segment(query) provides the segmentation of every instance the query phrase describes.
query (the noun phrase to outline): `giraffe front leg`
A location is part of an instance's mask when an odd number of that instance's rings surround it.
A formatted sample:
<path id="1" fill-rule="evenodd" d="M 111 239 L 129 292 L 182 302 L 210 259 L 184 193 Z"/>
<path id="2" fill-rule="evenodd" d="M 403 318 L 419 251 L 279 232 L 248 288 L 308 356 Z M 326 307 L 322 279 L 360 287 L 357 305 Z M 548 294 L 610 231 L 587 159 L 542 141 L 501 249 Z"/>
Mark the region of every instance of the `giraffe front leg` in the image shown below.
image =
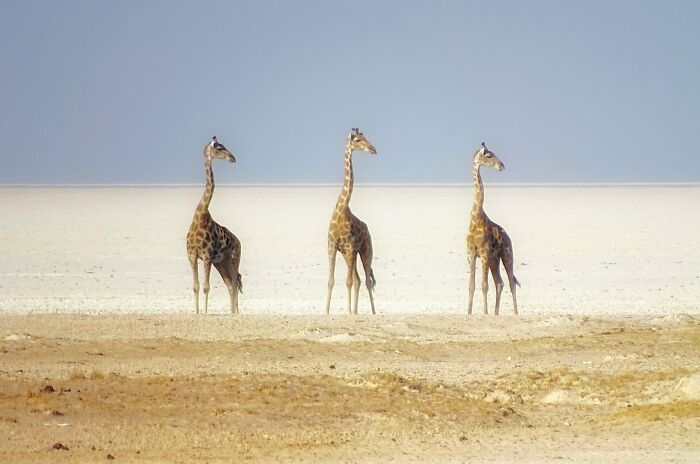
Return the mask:
<path id="1" fill-rule="evenodd" d="M 204 283 L 203 287 L 204 297 L 204 314 L 208 314 L 208 298 L 210 287 L 210 274 L 212 263 L 208 260 L 204 262 Z"/>
<path id="2" fill-rule="evenodd" d="M 488 314 L 487 296 L 488 292 L 488 277 L 489 267 L 488 263 L 487 258 L 482 258 L 482 289 L 484 304 L 484 314 Z"/>
<path id="3" fill-rule="evenodd" d="M 469 284 L 468 307 L 468 315 L 472 314 L 473 301 L 473 297 L 475 292 L 475 273 L 476 259 L 476 255 L 474 251 L 468 251 L 469 277 Z"/>
<path id="4" fill-rule="evenodd" d="M 200 286 L 198 275 L 198 265 L 196 256 L 189 256 L 189 259 L 191 266 L 193 277 L 193 288 L 195 307 L 196 314 L 199 314 L 199 297 L 198 299 Z"/>
<path id="5" fill-rule="evenodd" d="M 355 272 L 356 274 L 356 253 L 352 251 L 343 255 L 347 265 L 347 273 L 346 284 L 348 299 L 348 310 L 349 314 L 353 314 L 352 307 L 352 292 L 354 277 Z"/>
<path id="6" fill-rule="evenodd" d="M 329 248 L 328 252 L 329 266 L 329 271 L 328 284 L 326 304 L 326 314 L 329 315 L 330 311 L 330 307 L 332 292 L 335 282 L 334 276 L 337 253 L 336 248 Z"/>

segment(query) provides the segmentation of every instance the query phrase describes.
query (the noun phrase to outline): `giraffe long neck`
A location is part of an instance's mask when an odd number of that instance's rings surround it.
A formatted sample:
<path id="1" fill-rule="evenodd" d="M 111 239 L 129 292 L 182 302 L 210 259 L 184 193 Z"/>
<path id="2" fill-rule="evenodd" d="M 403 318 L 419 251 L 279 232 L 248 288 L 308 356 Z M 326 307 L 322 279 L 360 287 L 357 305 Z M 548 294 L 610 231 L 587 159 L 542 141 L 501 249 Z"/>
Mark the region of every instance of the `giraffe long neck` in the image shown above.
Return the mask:
<path id="1" fill-rule="evenodd" d="M 205 167 L 206 185 L 204 193 L 200 202 L 198 206 L 197 211 L 204 211 L 208 210 L 214 191 L 215 185 L 212 167 L 211 165 L 212 161 L 208 156 L 205 156 L 205 160 L 204 163 Z"/>
<path id="2" fill-rule="evenodd" d="M 352 150 L 349 143 L 346 145 L 345 156 L 345 175 L 343 187 L 337 202 L 335 211 L 337 215 L 349 209 L 349 204 L 353 189 L 354 177 L 352 163 Z"/>
<path id="3" fill-rule="evenodd" d="M 480 164 L 475 161 L 473 168 L 473 181 L 475 189 L 475 193 L 474 202 L 472 210 L 472 214 L 473 213 L 483 214 L 484 192 L 484 188 L 482 180 L 480 173 Z"/>

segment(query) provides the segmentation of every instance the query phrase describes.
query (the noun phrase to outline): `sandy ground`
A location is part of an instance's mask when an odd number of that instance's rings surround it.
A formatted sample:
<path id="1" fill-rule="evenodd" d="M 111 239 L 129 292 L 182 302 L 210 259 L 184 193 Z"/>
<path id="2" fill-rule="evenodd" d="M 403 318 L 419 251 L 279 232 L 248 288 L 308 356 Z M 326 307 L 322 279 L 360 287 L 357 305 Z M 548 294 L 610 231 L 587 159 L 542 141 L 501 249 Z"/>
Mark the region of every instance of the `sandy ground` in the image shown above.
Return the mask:
<path id="1" fill-rule="evenodd" d="M 491 218 L 506 228 L 514 243 L 517 275 L 522 284 L 518 300 L 523 314 L 587 314 L 698 313 L 700 288 L 700 221 L 700 187 L 508 187 L 487 185 L 485 207 Z M 24 189 L 0 188 L 0 312 L 86 312 L 191 313 L 193 309 L 190 268 L 185 255 L 185 236 L 203 187 L 184 188 L 130 188 Z M 369 225 L 374 242 L 377 310 L 381 313 L 464 313 L 467 289 L 465 237 L 473 191 L 471 187 L 378 187 L 357 185 L 352 200 L 353 211 Z M 328 267 L 326 249 L 327 227 L 340 187 L 217 187 L 211 207 L 213 217 L 236 233 L 244 245 L 241 266 L 246 293 L 241 297 L 241 311 L 248 314 L 322 314 L 324 307 Z M 228 295 L 217 275 L 212 276 L 211 311 L 218 313 L 228 312 Z M 344 265 L 339 258 L 332 312 L 345 313 Z M 359 311 L 368 312 L 368 298 L 362 291 Z M 509 294 L 505 293 L 504 313 L 511 311 Z"/>
<path id="2" fill-rule="evenodd" d="M 515 247 L 521 317 L 513 317 L 510 295 L 505 291 L 501 317 L 484 316 L 477 291 L 474 317 L 467 319 L 465 235 L 472 193 L 469 187 L 374 187 L 357 185 L 352 208 L 369 226 L 374 240 L 377 316 L 369 316 L 366 290 L 361 291 L 360 317 L 346 316 L 343 266 L 339 259 L 331 317 L 323 315 L 327 275 L 326 230 L 339 187 L 218 187 L 211 208 L 215 218 L 235 232 L 243 242 L 241 317 L 228 316 L 228 296 L 217 275 L 212 275 L 211 315 L 194 317 L 189 266 L 185 257 L 185 235 L 202 188 L 0 188 L 0 434 L 0 462 L 132 462 L 567 462 L 700 463 L 700 233 L 700 187 L 487 187 L 486 208 L 490 216 L 508 230 Z"/>
<path id="3" fill-rule="evenodd" d="M 700 450 L 700 318 L 691 316 L 637 317 L 536 316 L 488 318 L 450 315 L 310 316 L 241 316 L 237 321 L 227 316 L 91 315 L 3 315 L 0 324 L 0 462 L 99 462 L 111 459 L 121 462 L 572 462 L 698 463 Z"/>

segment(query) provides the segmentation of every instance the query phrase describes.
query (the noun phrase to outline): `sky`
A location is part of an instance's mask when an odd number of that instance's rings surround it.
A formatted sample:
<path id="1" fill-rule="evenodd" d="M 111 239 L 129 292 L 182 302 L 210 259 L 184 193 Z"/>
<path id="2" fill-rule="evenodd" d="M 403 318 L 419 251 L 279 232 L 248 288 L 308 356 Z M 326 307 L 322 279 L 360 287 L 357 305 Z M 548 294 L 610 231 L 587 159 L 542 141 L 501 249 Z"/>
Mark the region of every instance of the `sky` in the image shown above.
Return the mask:
<path id="1" fill-rule="evenodd" d="M 378 150 L 378 156 L 354 153 L 355 177 L 357 183 L 471 183 L 471 156 L 482 140 L 505 163 L 506 171 L 483 173 L 486 182 L 700 182 L 700 2 L 696 1 L 329 1 L 64 1 L 0 0 L 0 184 L 204 183 L 202 148 L 214 134 L 237 156 L 237 164 L 215 163 L 217 183 L 342 183 L 345 138 L 352 127 L 359 127 Z"/>

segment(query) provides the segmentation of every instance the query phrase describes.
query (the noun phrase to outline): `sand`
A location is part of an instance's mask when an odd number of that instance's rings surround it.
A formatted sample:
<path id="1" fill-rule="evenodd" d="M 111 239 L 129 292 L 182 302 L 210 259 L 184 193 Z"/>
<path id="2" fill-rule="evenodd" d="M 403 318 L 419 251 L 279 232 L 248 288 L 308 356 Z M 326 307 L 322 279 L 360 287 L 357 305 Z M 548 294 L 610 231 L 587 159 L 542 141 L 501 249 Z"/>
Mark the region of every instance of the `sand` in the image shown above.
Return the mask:
<path id="1" fill-rule="evenodd" d="M 465 187 L 357 187 L 352 209 L 369 224 L 374 239 L 378 316 L 368 315 L 368 297 L 361 291 L 360 316 L 346 315 L 343 267 L 339 259 L 331 317 L 323 315 L 327 274 L 325 234 L 338 187 L 218 187 L 211 209 L 216 219 L 231 228 L 243 242 L 241 317 L 229 316 L 227 294 L 217 275 L 212 274 L 211 315 L 195 316 L 184 238 L 202 188 L 0 188 L 0 405 L 0 462 L 164 462 L 448 462 L 695 463 L 700 458 L 700 241 L 699 187 L 487 187 L 486 210 L 514 239 L 521 317 L 511 316 L 510 295 L 505 291 L 501 317 L 484 316 L 478 291 L 474 317 L 467 318 L 464 238 L 472 192 Z"/>
<path id="2" fill-rule="evenodd" d="M 89 315 L 0 315 L 3 333 L 0 339 L 0 438 L 0 462 L 100 462 L 110 455 L 121 462 L 571 462 L 697 463 L 700 449 L 700 318 L 688 316 L 641 317 L 535 316 L 488 318 L 451 315 L 307 316 L 241 316 L 237 321 L 227 316 Z M 54 450 L 55 443 L 69 449 Z"/>

